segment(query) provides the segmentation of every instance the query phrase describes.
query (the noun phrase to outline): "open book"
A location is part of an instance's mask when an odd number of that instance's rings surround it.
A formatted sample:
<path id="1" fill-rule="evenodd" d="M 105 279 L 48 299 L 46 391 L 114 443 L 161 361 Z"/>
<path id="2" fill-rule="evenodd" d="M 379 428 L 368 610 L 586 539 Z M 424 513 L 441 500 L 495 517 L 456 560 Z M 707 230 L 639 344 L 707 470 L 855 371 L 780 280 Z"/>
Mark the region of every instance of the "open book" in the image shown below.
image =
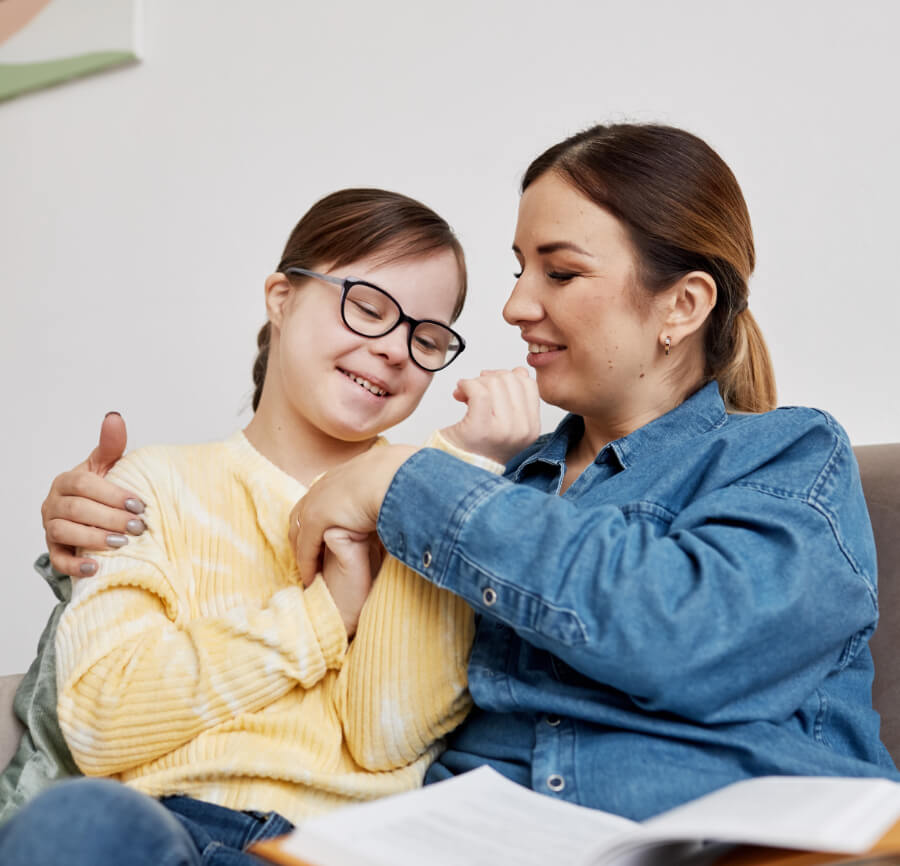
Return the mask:
<path id="1" fill-rule="evenodd" d="M 749 844 L 810 851 L 854 854 L 874 849 L 900 852 L 900 831 L 888 833 L 900 817 L 900 784 L 882 779 L 815 777 L 765 777 L 738 782 L 641 823 L 570 804 L 520 787 L 486 766 L 446 781 L 370 803 L 350 806 L 308 821 L 288 836 L 258 844 L 250 850 L 259 856 L 289 866 L 496 866 L 503 863 L 518 866 L 604 866 L 664 866 L 718 863 L 728 844 Z M 804 862 L 844 862 L 844 856 Z"/>

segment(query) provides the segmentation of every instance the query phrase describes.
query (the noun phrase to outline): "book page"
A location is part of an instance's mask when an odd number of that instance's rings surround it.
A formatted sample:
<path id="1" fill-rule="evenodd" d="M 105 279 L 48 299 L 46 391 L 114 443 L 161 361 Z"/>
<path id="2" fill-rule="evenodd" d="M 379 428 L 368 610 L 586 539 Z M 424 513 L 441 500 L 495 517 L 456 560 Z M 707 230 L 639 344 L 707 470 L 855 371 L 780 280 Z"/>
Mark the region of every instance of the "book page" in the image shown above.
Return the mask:
<path id="1" fill-rule="evenodd" d="M 515 863 L 519 866 L 545 866 L 549 863 L 564 863 L 568 866 L 591 862 L 590 853 L 609 841 L 634 832 L 640 825 L 620 817 L 558 801 L 516 785 L 489 768 L 484 767 L 447 781 L 372 803 L 348 807 L 307 822 L 284 841 L 282 847 L 287 854 L 321 866 L 458 866 L 495 866 L 499 863 Z"/>
<path id="2" fill-rule="evenodd" d="M 829 852 L 855 853 L 869 850 L 900 817 L 900 785 L 884 779 L 808 777 L 767 777 L 738 782 L 640 824 L 600 811 L 576 806 L 522 788 L 486 766 L 447 781 L 371 803 L 347 807 L 310 821 L 278 843 L 285 854 L 312 866 L 495 866 L 499 863 L 533 866 L 562 863 L 568 866 L 670 866 L 677 862 L 707 862 L 706 840 Z"/>
<path id="3" fill-rule="evenodd" d="M 755 778 L 733 784 L 644 822 L 643 827 L 651 834 L 666 837 L 710 839 L 779 847 L 850 853 L 866 852 L 891 828 L 900 813 L 900 784 L 884 779 L 829 777 L 780 777 Z"/>

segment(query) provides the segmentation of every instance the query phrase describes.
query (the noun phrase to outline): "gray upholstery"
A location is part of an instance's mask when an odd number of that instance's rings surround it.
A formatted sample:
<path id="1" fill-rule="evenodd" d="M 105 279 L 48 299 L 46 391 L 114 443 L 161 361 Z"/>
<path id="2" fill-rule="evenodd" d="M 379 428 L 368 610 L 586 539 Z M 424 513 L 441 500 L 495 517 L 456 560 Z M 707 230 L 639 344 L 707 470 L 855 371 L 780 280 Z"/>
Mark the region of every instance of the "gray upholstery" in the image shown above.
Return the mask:
<path id="1" fill-rule="evenodd" d="M 855 450 L 859 462 L 862 481 L 873 525 L 878 555 L 881 620 L 871 643 L 876 672 L 873 690 L 873 703 L 882 716 L 882 740 L 900 766 L 900 664 L 897 660 L 900 655 L 900 442 L 882 445 L 859 446 Z M 0 676 L 0 767 L 4 767 L 14 752 L 21 734 L 21 727 L 12 712 L 13 693 L 21 676 Z"/>
<path id="2" fill-rule="evenodd" d="M 21 675 L 0 676 L 0 768 L 5 767 L 17 749 L 22 730 L 22 726 L 13 713 L 12 705 L 15 691 L 21 679 Z"/>
<path id="3" fill-rule="evenodd" d="M 875 661 L 875 679 L 873 689 L 873 704 L 882 717 L 881 738 L 900 767 L 900 666 L 898 654 L 900 650 L 900 442 L 882 445 L 860 446 L 854 449 L 859 463 L 863 486 L 875 536 L 878 558 L 878 570 L 880 621 L 870 644 Z"/>

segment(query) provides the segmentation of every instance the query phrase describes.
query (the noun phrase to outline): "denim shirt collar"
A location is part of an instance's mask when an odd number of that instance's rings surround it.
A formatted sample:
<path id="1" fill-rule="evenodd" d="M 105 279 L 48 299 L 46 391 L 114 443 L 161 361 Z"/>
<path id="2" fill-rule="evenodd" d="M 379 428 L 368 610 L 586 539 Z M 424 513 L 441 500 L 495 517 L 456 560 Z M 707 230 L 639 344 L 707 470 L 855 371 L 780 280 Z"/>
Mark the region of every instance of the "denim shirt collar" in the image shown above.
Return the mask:
<path id="1" fill-rule="evenodd" d="M 663 448 L 667 448 L 725 424 L 727 415 L 716 380 L 703 386 L 675 408 L 622 438 L 609 443 L 598 453 L 595 462 L 614 455 L 623 470 L 646 456 Z M 510 477 L 518 482 L 527 468 L 540 463 L 560 469 L 565 465 L 565 459 L 571 443 L 577 441 L 584 433 L 583 417 L 569 413 L 564 417 L 552 434 L 513 471 Z"/>

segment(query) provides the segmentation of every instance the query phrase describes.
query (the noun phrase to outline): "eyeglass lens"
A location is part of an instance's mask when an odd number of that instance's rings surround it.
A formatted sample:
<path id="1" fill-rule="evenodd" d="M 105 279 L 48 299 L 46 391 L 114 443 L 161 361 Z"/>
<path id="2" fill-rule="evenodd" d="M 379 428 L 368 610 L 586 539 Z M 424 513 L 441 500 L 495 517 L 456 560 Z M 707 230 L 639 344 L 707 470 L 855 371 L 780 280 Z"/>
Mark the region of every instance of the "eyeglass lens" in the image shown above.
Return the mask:
<path id="1" fill-rule="evenodd" d="M 361 283 L 352 283 L 345 293 L 342 312 L 345 322 L 351 329 L 364 336 L 376 337 L 388 333 L 401 319 L 401 309 L 393 298 L 377 288 Z M 416 362 L 426 369 L 437 370 L 453 360 L 460 350 L 460 342 L 452 330 L 438 323 L 421 322 L 414 327 L 409 344 L 411 355 Z"/>

